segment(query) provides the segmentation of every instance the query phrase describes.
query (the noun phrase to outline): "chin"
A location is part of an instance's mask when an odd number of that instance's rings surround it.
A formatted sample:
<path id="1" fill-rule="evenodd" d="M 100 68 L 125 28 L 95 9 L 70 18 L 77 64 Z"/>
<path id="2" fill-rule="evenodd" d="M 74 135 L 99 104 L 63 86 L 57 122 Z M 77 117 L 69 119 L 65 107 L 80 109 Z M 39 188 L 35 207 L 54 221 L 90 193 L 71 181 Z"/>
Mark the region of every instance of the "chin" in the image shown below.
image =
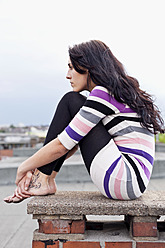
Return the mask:
<path id="1" fill-rule="evenodd" d="M 81 92 L 78 90 L 73 88 L 73 91 L 76 92 Z"/>
<path id="2" fill-rule="evenodd" d="M 73 91 L 76 92 L 81 92 L 86 89 L 73 88 Z"/>

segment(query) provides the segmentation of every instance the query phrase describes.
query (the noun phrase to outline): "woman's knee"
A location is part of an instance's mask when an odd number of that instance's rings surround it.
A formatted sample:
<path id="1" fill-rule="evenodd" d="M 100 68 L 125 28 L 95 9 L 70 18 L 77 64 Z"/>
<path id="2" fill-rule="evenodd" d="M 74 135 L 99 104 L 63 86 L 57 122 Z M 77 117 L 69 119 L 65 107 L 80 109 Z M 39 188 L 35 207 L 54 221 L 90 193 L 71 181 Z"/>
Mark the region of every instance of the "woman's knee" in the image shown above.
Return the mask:
<path id="1" fill-rule="evenodd" d="M 74 116 L 84 104 L 86 100 L 86 97 L 81 94 L 77 92 L 71 91 L 72 92 L 67 92 L 63 97 L 60 102 L 63 105 L 67 106 L 67 107 L 69 110 L 72 117 L 74 117 Z"/>
<path id="2" fill-rule="evenodd" d="M 70 91 L 68 92 L 63 96 L 61 100 L 69 101 L 73 101 L 74 99 L 79 100 L 79 99 L 82 100 L 80 99 L 85 100 L 86 99 L 83 95 L 78 92 Z"/>

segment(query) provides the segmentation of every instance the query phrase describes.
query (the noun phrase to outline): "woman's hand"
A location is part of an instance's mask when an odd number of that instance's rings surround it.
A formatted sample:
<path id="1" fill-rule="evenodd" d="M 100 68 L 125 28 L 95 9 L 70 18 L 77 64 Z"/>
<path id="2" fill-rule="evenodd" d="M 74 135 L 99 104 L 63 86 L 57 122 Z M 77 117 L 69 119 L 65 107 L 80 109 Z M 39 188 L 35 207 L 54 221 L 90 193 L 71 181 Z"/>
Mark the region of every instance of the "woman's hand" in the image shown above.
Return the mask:
<path id="1" fill-rule="evenodd" d="M 26 178 L 26 183 L 29 187 L 29 185 L 32 175 L 32 171 L 28 170 L 30 171 L 27 171 L 23 170 L 23 164 L 22 164 L 18 167 L 17 171 L 16 180 L 15 182 L 18 187 L 19 182 L 24 178 Z"/>
<path id="2" fill-rule="evenodd" d="M 28 172 L 38 168 L 51 162 L 61 157 L 69 151 L 69 150 L 66 149 L 59 140 L 60 139 L 56 138 L 48 143 L 48 144 L 44 146 L 38 151 L 33 155 L 26 160 L 18 167 L 16 179 L 15 183 L 16 183 L 17 186 L 21 180 Z"/>
<path id="3" fill-rule="evenodd" d="M 26 175 L 27 179 L 29 178 L 27 176 L 30 176 L 30 173 L 27 173 L 31 171 L 25 171 L 22 163 L 18 168 L 17 170 L 16 181 L 15 179 L 15 184 L 18 186 L 19 183 Z"/>
<path id="4" fill-rule="evenodd" d="M 15 190 L 14 195 L 19 198 L 20 198 L 20 199 L 29 197 L 32 195 L 26 190 L 28 190 L 31 179 L 33 174 L 32 171 L 28 171 L 25 176 L 21 179 L 17 185 L 17 188 Z"/>
<path id="5" fill-rule="evenodd" d="M 30 197 L 31 195 L 32 194 L 28 192 L 28 190 L 31 180 L 33 173 L 32 171 L 28 171 L 22 179 L 21 179 L 17 185 L 18 185 L 14 192 L 14 194 L 5 198 L 4 199 L 5 202 L 10 203 L 14 202 L 15 203 L 21 202 L 23 200 Z"/>

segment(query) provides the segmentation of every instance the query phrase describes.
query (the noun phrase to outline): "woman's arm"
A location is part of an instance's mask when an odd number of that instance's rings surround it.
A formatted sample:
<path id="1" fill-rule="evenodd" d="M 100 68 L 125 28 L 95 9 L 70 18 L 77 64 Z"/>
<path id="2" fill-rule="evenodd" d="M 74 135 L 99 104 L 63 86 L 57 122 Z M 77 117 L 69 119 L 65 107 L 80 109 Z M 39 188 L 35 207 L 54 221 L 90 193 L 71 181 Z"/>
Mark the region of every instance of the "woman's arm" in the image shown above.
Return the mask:
<path id="1" fill-rule="evenodd" d="M 65 160 L 66 160 L 72 156 L 78 149 L 78 145 L 75 145 L 68 153 Z"/>
<path id="2" fill-rule="evenodd" d="M 23 177 L 25 176 L 28 171 L 31 171 L 42 166 L 51 162 L 59 158 L 69 151 L 62 145 L 58 138 L 56 138 L 43 147 L 37 152 L 32 156 L 23 162 L 18 168 L 17 172 L 16 181 L 15 183 L 18 185 L 18 184 Z"/>

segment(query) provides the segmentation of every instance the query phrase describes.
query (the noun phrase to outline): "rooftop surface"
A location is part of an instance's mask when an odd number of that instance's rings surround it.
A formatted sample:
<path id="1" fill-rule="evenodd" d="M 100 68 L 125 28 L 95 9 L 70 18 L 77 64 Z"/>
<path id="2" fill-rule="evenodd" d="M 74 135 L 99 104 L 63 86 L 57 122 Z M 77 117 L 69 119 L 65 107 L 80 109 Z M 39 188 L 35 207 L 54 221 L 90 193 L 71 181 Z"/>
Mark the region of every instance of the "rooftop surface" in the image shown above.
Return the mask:
<path id="1" fill-rule="evenodd" d="M 13 184 L 8 186 L 0 186 L 0 224 L 1 222 L 0 229 L 0 240 L 1 248 L 13 248 L 11 247 L 23 248 L 21 247 L 31 248 L 33 232 L 38 227 L 37 220 L 32 220 L 32 216 L 27 214 L 27 202 L 30 200 L 26 200 L 21 203 L 17 204 L 7 204 L 3 202 L 3 198 L 8 195 L 12 194 L 13 190 L 16 188 Z M 91 183 L 75 183 L 77 184 L 71 183 L 61 183 L 57 185 L 59 191 L 97 191 L 97 188 Z M 165 178 L 161 179 L 151 179 L 150 184 L 149 182 L 148 190 L 156 191 L 165 189 Z M 165 219 L 164 215 L 162 218 Z M 164 235 L 163 240 L 165 241 Z"/>

